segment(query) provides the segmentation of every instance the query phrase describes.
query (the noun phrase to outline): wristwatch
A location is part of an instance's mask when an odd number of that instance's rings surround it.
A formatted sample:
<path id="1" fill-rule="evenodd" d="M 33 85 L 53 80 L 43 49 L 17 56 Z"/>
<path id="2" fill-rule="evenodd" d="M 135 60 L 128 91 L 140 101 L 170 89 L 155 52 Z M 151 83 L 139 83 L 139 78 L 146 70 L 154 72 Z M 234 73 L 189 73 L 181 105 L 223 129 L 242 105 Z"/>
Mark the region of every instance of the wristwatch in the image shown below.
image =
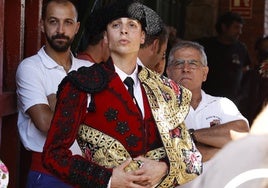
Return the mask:
<path id="1" fill-rule="evenodd" d="M 189 134 L 195 143 L 197 141 L 195 135 L 194 136 L 195 129 L 192 129 L 192 128 L 188 130 Z"/>

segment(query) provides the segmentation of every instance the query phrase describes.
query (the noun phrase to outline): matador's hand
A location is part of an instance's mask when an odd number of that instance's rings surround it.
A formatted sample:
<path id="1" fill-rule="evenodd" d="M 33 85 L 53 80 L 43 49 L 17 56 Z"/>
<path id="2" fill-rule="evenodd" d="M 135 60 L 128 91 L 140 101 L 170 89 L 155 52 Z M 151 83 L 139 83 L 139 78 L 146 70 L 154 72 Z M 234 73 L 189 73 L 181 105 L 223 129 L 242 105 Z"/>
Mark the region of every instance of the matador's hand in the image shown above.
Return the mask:
<path id="1" fill-rule="evenodd" d="M 129 159 L 119 166 L 113 169 L 113 171 L 111 179 L 111 188 L 120 188 L 124 187 L 133 188 L 150 188 L 150 186 L 148 185 L 141 185 L 134 182 L 147 182 L 149 181 L 149 177 L 145 174 L 134 173 L 136 172 L 134 171 L 126 172 L 124 169 L 127 167 L 132 160 L 133 159 Z"/>
<path id="2" fill-rule="evenodd" d="M 136 171 L 134 171 L 135 174 L 144 175 L 148 177 L 149 177 L 149 179 L 145 181 L 141 182 L 142 181 L 135 182 L 141 185 L 145 185 L 147 186 L 154 187 L 160 183 L 162 179 L 167 173 L 168 168 L 167 163 L 154 160 L 152 160 L 141 156 L 134 159 L 135 160 L 139 160 L 143 162 L 143 164 L 141 168 Z"/>

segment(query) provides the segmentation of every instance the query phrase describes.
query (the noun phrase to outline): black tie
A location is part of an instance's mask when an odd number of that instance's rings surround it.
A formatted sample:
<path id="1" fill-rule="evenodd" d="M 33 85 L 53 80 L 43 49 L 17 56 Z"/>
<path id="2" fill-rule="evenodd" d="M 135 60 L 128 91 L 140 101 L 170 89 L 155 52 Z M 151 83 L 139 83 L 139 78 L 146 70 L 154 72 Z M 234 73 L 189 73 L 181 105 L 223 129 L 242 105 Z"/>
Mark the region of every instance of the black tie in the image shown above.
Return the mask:
<path id="1" fill-rule="evenodd" d="M 134 96 L 134 91 L 133 84 L 134 86 L 134 81 L 131 77 L 127 77 L 124 81 L 124 82 L 127 86 L 128 87 L 128 91 L 132 97 L 132 98 L 136 98 Z"/>
<path id="2" fill-rule="evenodd" d="M 128 87 L 128 91 L 130 94 L 133 100 L 133 101 L 137 107 L 141 114 L 142 114 L 141 110 L 140 109 L 136 99 L 134 95 L 134 91 L 133 84 L 134 86 L 134 81 L 131 77 L 127 77 L 124 81 L 124 82 L 127 86 Z"/>

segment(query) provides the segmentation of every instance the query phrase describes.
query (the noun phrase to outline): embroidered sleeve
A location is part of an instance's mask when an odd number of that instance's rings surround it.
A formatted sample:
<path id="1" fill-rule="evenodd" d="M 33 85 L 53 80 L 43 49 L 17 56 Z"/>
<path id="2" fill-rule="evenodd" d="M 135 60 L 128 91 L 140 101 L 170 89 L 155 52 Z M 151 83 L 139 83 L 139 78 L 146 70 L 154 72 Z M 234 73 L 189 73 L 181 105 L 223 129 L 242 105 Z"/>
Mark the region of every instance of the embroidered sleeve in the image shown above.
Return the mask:
<path id="1" fill-rule="evenodd" d="M 77 185 L 80 187 L 107 187 L 110 178 L 112 173 L 112 169 L 106 169 L 100 166 L 93 163 L 81 156 L 77 155 L 73 155 L 69 149 L 73 143 L 76 138 L 79 126 L 83 120 L 86 113 L 87 103 L 87 93 L 77 89 L 77 87 L 74 87 L 70 82 L 66 82 L 62 86 L 58 94 L 58 99 L 55 113 L 52 121 L 50 130 L 49 130 L 43 152 L 43 162 L 45 167 L 64 181 L 68 182 L 73 185 Z"/>

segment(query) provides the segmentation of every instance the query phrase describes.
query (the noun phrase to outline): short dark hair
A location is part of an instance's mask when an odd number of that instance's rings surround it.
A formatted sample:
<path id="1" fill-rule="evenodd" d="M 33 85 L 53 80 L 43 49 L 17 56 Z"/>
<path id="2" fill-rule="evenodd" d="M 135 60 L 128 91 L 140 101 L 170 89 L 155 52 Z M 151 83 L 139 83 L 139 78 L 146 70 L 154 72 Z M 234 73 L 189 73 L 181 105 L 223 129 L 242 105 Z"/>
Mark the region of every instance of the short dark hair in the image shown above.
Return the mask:
<path id="1" fill-rule="evenodd" d="M 77 2 L 78 1 L 72 0 L 43 0 L 42 7 L 41 19 L 42 18 L 44 20 L 46 16 L 47 8 L 48 4 L 52 2 L 57 2 L 55 3 L 63 4 L 69 2 L 73 4 L 76 10 L 77 15 L 78 15 Z"/>
<path id="2" fill-rule="evenodd" d="M 152 44 L 155 39 L 158 39 L 159 41 L 159 46 L 158 53 L 160 52 L 162 44 L 164 44 L 168 39 L 168 33 L 166 28 L 163 24 L 162 30 L 158 33 L 154 35 L 146 34 L 145 39 L 145 40 L 144 44 L 141 44 L 141 48 L 143 48 L 147 47 Z"/>
<path id="3" fill-rule="evenodd" d="M 103 9 L 99 8 L 97 9 L 95 9 L 90 15 L 86 21 L 84 33 L 84 39 L 87 45 L 95 45 L 99 43 L 99 41 L 103 39 L 105 27 L 104 23 L 104 19 L 102 15 L 103 13 Z"/>
<path id="4" fill-rule="evenodd" d="M 216 23 L 215 28 L 218 34 L 221 34 L 222 32 L 222 24 L 226 25 L 228 27 L 235 22 L 237 22 L 243 24 L 244 24 L 244 21 L 242 17 L 238 14 L 234 12 L 229 11 L 223 14 L 219 17 L 218 18 L 217 22 Z"/>

